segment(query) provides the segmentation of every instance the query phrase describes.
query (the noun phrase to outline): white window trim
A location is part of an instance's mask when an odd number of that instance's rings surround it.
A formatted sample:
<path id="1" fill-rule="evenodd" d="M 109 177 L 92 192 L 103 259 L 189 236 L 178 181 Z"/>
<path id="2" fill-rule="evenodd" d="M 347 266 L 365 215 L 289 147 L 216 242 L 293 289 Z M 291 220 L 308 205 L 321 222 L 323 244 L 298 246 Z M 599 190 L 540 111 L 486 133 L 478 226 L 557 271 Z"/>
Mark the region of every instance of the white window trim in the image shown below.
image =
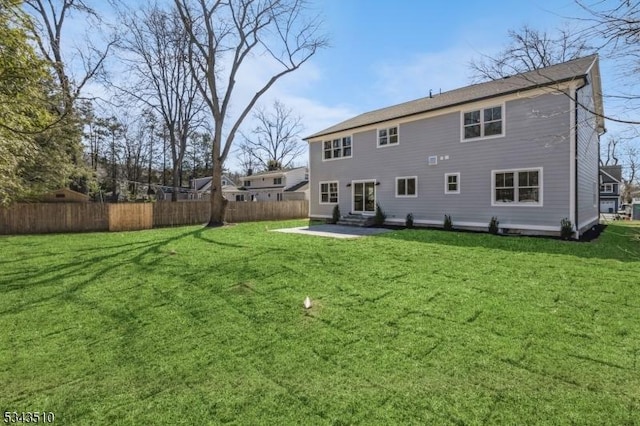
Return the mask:
<path id="1" fill-rule="evenodd" d="M 447 194 L 460 194 L 460 172 L 455 172 L 457 173 L 445 173 L 444 178 L 444 193 Z M 450 176 L 456 176 L 457 178 L 457 190 L 455 191 L 450 191 L 448 188 L 448 177 Z"/>
<path id="2" fill-rule="evenodd" d="M 416 176 L 401 176 L 395 178 L 395 197 L 398 198 L 417 198 L 418 196 L 418 177 Z M 415 194 L 413 195 L 402 195 L 398 194 L 398 181 L 402 179 L 406 180 L 409 179 L 415 179 Z"/>
<path id="3" fill-rule="evenodd" d="M 544 182 L 543 177 L 543 167 L 531 167 L 529 168 L 507 169 L 491 170 L 491 205 L 494 207 L 543 207 Z M 514 202 L 511 203 L 495 202 L 495 175 L 498 173 L 514 173 L 523 172 L 525 171 L 538 171 L 539 203 L 529 203 L 516 201 L 518 193 L 518 186 L 515 185 L 517 181 L 514 175 Z"/>
<path id="4" fill-rule="evenodd" d="M 375 211 L 355 211 L 355 201 L 354 196 L 355 184 L 360 183 L 364 184 L 374 182 L 374 199 L 377 208 L 378 202 L 378 198 L 377 185 L 378 181 L 375 179 L 361 179 L 357 180 L 351 180 L 351 189 L 350 193 L 351 201 L 351 212 L 358 212 L 365 216 L 371 216 L 375 215 Z"/>
<path id="5" fill-rule="evenodd" d="M 323 162 L 328 161 L 335 161 L 343 159 L 352 158 L 354 149 L 354 140 L 353 135 L 345 135 L 338 137 L 334 137 L 330 139 L 324 140 L 324 138 L 321 142 L 321 157 Z M 334 157 L 327 159 L 325 158 L 324 153 L 325 152 L 324 145 L 325 142 L 329 141 L 333 144 L 333 140 L 337 139 L 341 140 L 341 149 L 344 150 L 344 146 L 342 144 L 343 139 L 350 138 L 351 142 L 350 149 L 351 147 L 351 154 L 348 156 Z"/>
<path id="6" fill-rule="evenodd" d="M 400 126 L 396 124 L 397 125 L 391 125 L 387 127 L 381 127 L 376 129 L 376 136 L 377 148 L 386 148 L 392 146 L 398 146 L 400 143 Z M 380 140 L 379 131 L 382 130 L 386 130 L 387 132 L 387 139 L 389 139 L 389 129 L 391 129 L 392 128 L 396 128 L 397 130 L 397 142 L 392 144 L 392 143 L 387 142 L 384 146 L 380 144 Z"/>
<path id="7" fill-rule="evenodd" d="M 609 194 L 614 193 L 614 188 L 612 183 L 603 183 L 602 186 L 604 187 L 602 191 L 600 192 L 604 193 L 608 193 Z M 607 190 L 607 187 L 609 187 L 609 190 Z"/>
<path id="8" fill-rule="evenodd" d="M 334 205 L 339 204 L 339 181 L 321 181 L 318 186 L 319 192 L 319 204 L 322 205 Z M 328 189 L 330 189 L 330 185 L 331 183 L 335 183 L 336 184 L 337 194 L 337 202 L 323 202 L 322 199 L 322 185 L 325 184 L 329 184 Z M 330 200 L 330 192 L 331 194 L 330 190 L 328 193 L 329 195 L 328 199 Z"/>
<path id="9" fill-rule="evenodd" d="M 500 138 L 505 137 L 506 123 L 506 107 L 504 102 L 499 104 L 484 104 L 460 111 L 460 142 L 465 143 Z M 496 107 L 501 107 L 502 109 L 501 113 L 502 119 L 501 133 L 496 135 L 483 136 L 465 139 L 464 134 L 465 125 L 464 124 L 464 114 L 467 113 L 480 110 L 480 121 L 481 135 L 484 131 L 484 110 Z"/>

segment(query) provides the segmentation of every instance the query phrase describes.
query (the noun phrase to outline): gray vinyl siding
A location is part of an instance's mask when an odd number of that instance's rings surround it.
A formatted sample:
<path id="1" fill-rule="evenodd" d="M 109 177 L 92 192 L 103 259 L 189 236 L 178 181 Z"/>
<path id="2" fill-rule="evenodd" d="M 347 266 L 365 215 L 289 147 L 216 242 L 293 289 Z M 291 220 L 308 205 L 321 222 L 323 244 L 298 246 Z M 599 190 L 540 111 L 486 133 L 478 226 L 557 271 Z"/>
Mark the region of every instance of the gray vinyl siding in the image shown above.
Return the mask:
<path id="1" fill-rule="evenodd" d="M 577 172 L 577 196 L 578 200 L 577 219 L 577 225 L 583 230 L 596 223 L 599 216 L 599 203 L 596 196 L 599 191 L 598 177 L 599 157 L 599 137 L 596 127 L 596 119 L 595 115 L 579 105 L 585 105 L 589 110 L 594 111 L 593 96 L 593 85 L 588 85 L 577 91 L 578 106 L 577 111 L 577 154 L 578 159 Z"/>
<path id="2" fill-rule="evenodd" d="M 524 93 L 522 98 L 506 102 L 504 114 L 505 137 L 461 143 L 461 112 L 456 112 L 405 123 L 399 125 L 399 145 L 377 148 L 376 130 L 352 133 L 353 158 L 322 161 L 322 142 L 310 142 L 310 217 L 330 216 L 334 205 L 319 205 L 319 181 L 339 181 L 339 204 L 342 215 L 352 211 L 351 188 L 346 186 L 352 181 L 370 179 L 380 183 L 376 188 L 376 199 L 390 220 L 403 221 L 408 213 L 413 213 L 415 221 L 442 221 L 445 214 L 451 215 L 454 222 L 468 222 L 488 224 L 492 216 L 497 216 L 502 227 L 510 224 L 559 227 L 561 219 L 569 216 L 570 101 L 566 95 L 548 94 L 528 98 Z M 542 168 L 543 207 L 510 206 L 492 206 L 492 170 Z M 417 176 L 418 198 L 396 198 L 395 193 L 395 178 L 405 176 Z M 444 177 L 445 173 L 460 173 L 460 194 L 444 194 Z M 427 157 L 438 155 L 438 165 L 427 166 Z M 448 156 L 449 160 L 440 160 L 440 156 Z"/>

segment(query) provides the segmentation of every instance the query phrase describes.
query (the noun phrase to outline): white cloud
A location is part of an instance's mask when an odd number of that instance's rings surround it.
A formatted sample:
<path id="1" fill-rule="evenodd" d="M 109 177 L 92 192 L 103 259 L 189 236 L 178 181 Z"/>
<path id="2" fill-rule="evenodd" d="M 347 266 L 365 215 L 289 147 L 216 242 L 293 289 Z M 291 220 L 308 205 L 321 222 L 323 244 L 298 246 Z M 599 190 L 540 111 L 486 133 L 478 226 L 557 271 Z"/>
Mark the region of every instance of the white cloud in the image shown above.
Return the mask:
<path id="1" fill-rule="evenodd" d="M 313 91 L 314 85 L 323 78 L 322 70 L 312 62 L 307 62 L 299 69 L 282 77 L 276 84 L 260 98 L 256 106 L 262 106 L 268 109 L 276 99 L 280 101 L 302 118 L 304 129 L 300 136 L 302 138 L 354 116 L 358 113 L 346 105 L 327 106 L 309 96 Z M 232 123 L 254 94 L 263 87 L 269 78 L 282 70 L 281 65 L 268 56 L 250 57 L 243 68 L 238 72 L 231 114 L 228 118 L 228 123 Z M 237 168 L 234 151 L 238 146 L 239 139 L 235 141 L 226 164 L 232 169 Z M 245 120 L 241 128 L 247 130 L 255 126 L 250 114 Z M 295 162 L 303 165 L 308 159 L 306 154 Z"/>
<path id="2" fill-rule="evenodd" d="M 414 54 L 403 63 L 385 64 L 375 65 L 378 78 L 375 86 L 378 92 L 383 94 L 387 104 L 382 106 L 387 106 L 428 96 L 430 89 L 434 94 L 466 86 L 469 84 L 469 71 L 468 62 L 477 54 L 471 48 L 454 47 L 447 50 L 433 53 L 426 53 Z"/>

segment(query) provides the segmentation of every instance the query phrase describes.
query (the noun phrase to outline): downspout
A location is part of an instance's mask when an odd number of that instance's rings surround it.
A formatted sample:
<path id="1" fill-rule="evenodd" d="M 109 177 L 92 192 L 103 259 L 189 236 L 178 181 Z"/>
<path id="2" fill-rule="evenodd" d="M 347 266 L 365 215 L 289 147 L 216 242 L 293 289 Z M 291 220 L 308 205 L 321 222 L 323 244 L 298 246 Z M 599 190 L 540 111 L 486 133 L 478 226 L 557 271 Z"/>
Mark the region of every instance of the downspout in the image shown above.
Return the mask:
<path id="1" fill-rule="evenodd" d="M 579 131 L 578 127 L 579 119 L 579 110 L 580 106 L 578 100 L 578 92 L 589 84 L 587 76 L 584 75 L 583 84 L 575 89 L 575 98 L 574 103 L 575 107 L 574 114 L 575 135 L 574 148 L 574 186 L 574 205 L 575 233 L 576 239 L 580 239 L 579 218 L 579 180 L 578 182 L 579 173 L 578 169 L 579 163 Z"/>

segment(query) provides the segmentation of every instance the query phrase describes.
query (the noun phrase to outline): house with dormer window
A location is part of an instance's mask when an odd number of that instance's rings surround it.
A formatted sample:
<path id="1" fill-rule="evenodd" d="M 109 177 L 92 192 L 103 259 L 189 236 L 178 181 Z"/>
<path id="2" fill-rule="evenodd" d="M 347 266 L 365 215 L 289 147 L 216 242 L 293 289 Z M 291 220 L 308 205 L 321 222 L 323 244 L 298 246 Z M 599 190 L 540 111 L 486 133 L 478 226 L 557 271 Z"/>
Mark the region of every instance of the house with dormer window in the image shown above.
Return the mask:
<path id="1" fill-rule="evenodd" d="M 338 206 L 343 216 L 362 217 L 374 216 L 378 204 L 385 213 L 387 224 L 404 224 L 408 214 L 413 215 L 415 225 L 442 226 L 445 214 L 451 216 L 455 228 L 486 230 L 492 217 L 497 217 L 503 232 L 509 233 L 558 235 L 564 218 L 570 220 L 576 237 L 599 222 L 599 138 L 604 132 L 603 107 L 598 56 L 593 55 L 495 81 L 477 84 L 365 113 L 315 133 L 304 139 L 309 143 L 310 216 L 317 219 L 331 218 L 334 207 Z"/>
<path id="2" fill-rule="evenodd" d="M 623 183 L 622 178 L 622 169 L 621 165 L 600 166 L 600 204 L 600 213 L 617 213 L 621 205 L 621 187 Z"/>
<path id="3" fill-rule="evenodd" d="M 256 173 L 251 172 L 241 178 L 241 184 L 234 196 L 231 200 L 240 201 L 277 201 L 300 200 L 308 199 L 308 169 L 305 167 L 298 167 L 298 168 L 267 171 Z"/>

